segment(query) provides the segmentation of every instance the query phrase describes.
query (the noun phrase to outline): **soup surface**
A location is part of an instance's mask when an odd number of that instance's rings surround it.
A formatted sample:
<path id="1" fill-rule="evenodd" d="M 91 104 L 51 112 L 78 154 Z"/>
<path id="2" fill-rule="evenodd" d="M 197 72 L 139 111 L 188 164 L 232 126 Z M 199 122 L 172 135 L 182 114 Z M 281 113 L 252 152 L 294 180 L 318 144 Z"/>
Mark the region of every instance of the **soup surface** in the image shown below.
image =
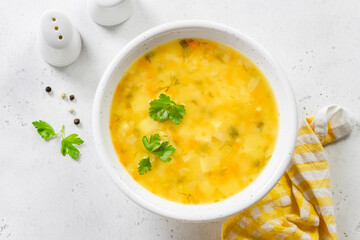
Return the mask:
<path id="1" fill-rule="evenodd" d="M 272 89 L 266 78 L 255 64 L 248 58 L 232 48 L 214 41 L 202 39 L 184 39 L 165 43 L 153 49 L 135 61 L 125 72 L 114 93 L 112 103 L 109 123 L 113 144 L 120 161 L 135 181 L 151 192 L 165 199 L 186 204 L 201 204 L 217 202 L 239 192 L 255 180 L 271 157 L 276 143 L 279 113 Z M 162 93 L 170 97 L 175 103 L 185 105 L 186 112 L 180 124 L 175 124 L 169 120 L 164 122 L 156 121 L 149 117 L 149 102 L 154 99 L 158 99 Z M 162 162 L 157 156 L 145 149 L 141 137 L 159 134 L 162 141 L 168 141 L 176 150 L 169 162 Z M 148 156 L 153 168 L 141 176 L 138 171 L 138 165 L 141 159 Z"/>

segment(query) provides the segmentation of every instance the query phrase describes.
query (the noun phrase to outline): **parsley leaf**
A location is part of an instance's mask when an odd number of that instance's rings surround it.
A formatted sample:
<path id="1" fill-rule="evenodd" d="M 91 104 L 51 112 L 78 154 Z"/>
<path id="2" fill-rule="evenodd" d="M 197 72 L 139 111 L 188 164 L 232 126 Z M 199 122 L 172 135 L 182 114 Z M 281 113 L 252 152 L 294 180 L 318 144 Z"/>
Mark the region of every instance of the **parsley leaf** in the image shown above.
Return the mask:
<path id="1" fill-rule="evenodd" d="M 32 122 L 32 123 L 37 130 L 37 131 L 42 138 L 46 140 L 47 140 L 51 138 L 56 135 L 53 128 L 46 122 L 41 120 L 37 121 Z"/>
<path id="2" fill-rule="evenodd" d="M 151 170 L 152 165 L 151 164 L 149 157 L 145 157 L 139 162 L 138 167 L 138 171 L 140 175 L 142 175 L 146 173 Z"/>
<path id="3" fill-rule="evenodd" d="M 41 137 L 46 140 L 58 135 L 61 134 L 62 141 L 61 142 L 61 152 L 64 157 L 67 154 L 75 160 L 79 158 L 79 154 L 80 154 L 79 150 L 75 147 L 74 148 L 73 144 L 77 145 L 81 145 L 84 141 L 80 138 L 79 138 L 77 134 L 72 134 L 64 138 L 64 126 L 63 124 L 62 128 L 59 133 L 55 133 L 54 129 L 47 123 L 45 121 L 39 120 L 40 121 L 36 121 L 32 122 L 32 123 Z"/>
<path id="4" fill-rule="evenodd" d="M 155 121 L 159 119 L 161 123 L 169 119 L 175 124 L 179 124 L 186 113 L 185 106 L 176 104 L 175 102 L 170 100 L 170 97 L 164 94 L 160 94 L 159 99 L 152 100 L 150 103 L 149 113 L 150 119 L 151 117 Z"/>
<path id="5" fill-rule="evenodd" d="M 171 160 L 170 156 L 172 156 L 175 151 L 175 149 L 171 144 L 170 146 L 168 141 L 164 142 L 162 142 L 160 147 L 156 150 L 152 152 L 157 156 L 164 162 L 169 162 Z"/>
<path id="6" fill-rule="evenodd" d="M 147 140 L 149 139 L 145 136 L 143 136 L 142 141 L 145 148 L 149 151 L 153 151 L 159 148 L 161 144 L 160 143 L 160 138 L 159 134 L 155 134 L 150 136 L 150 141 Z"/>
<path id="7" fill-rule="evenodd" d="M 79 151 L 75 146 L 74 148 L 73 144 L 77 145 L 81 145 L 84 141 L 80 138 L 79 138 L 77 134 L 72 134 L 62 139 L 61 144 L 61 152 L 64 157 L 67 154 L 69 154 L 69 156 L 76 160 L 79 158 Z"/>

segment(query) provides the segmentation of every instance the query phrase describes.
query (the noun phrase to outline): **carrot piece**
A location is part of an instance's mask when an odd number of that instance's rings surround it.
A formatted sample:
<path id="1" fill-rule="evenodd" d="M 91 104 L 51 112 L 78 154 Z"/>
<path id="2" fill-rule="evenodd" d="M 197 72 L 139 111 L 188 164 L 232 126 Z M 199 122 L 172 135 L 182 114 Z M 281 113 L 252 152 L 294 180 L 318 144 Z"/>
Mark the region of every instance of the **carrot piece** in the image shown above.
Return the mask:
<path id="1" fill-rule="evenodd" d="M 188 45 L 192 48 L 196 48 L 199 44 L 199 42 L 195 40 L 187 40 Z"/>

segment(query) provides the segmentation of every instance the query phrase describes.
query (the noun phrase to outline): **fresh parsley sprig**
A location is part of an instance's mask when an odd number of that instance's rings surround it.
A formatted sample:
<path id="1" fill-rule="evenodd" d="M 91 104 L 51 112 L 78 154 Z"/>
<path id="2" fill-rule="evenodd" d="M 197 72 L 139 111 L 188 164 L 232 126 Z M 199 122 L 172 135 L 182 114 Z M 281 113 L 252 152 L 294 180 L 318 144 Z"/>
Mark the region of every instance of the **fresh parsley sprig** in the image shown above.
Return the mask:
<path id="1" fill-rule="evenodd" d="M 155 134 L 150 136 L 148 139 L 145 135 L 142 139 L 143 144 L 146 149 L 150 152 L 159 157 L 161 161 L 165 162 L 169 162 L 171 159 L 170 157 L 174 154 L 175 150 L 175 149 L 171 144 L 170 146 L 168 141 L 161 142 L 161 140 L 159 134 Z M 151 170 L 152 165 L 151 164 L 150 159 L 149 157 L 145 157 L 139 162 L 138 167 L 138 171 L 140 175 L 142 175 Z"/>
<path id="2" fill-rule="evenodd" d="M 171 97 L 164 94 L 160 94 L 159 99 L 155 99 L 150 102 L 149 115 L 153 120 L 163 122 L 169 119 L 174 123 L 177 124 L 181 123 L 181 121 L 186 113 L 185 106 L 177 104 L 169 98 Z M 150 152 L 159 157 L 161 161 L 166 162 L 170 162 L 171 158 L 175 151 L 175 148 L 166 141 L 162 142 L 159 134 L 154 134 L 149 137 L 143 136 L 142 141 L 145 148 Z M 151 170 L 152 165 L 149 156 L 147 156 L 140 161 L 138 165 L 138 171 L 141 176 Z"/>
<path id="3" fill-rule="evenodd" d="M 170 100 L 170 97 L 164 94 L 160 94 L 159 99 L 155 99 L 151 101 L 150 100 L 149 116 L 155 121 L 159 119 L 160 122 L 163 122 L 169 119 L 175 124 L 179 124 L 183 118 L 183 117 L 186 113 L 185 106 L 183 105 L 176 104 L 175 102 Z"/>
<path id="4" fill-rule="evenodd" d="M 64 126 L 63 124 L 62 128 L 59 133 L 55 133 L 54 129 L 51 126 L 51 125 L 44 121 L 41 120 L 37 121 L 32 122 L 32 123 L 41 137 L 46 140 L 50 139 L 55 136 L 57 136 L 61 134 L 62 141 L 61 142 L 61 152 L 64 157 L 67 154 L 74 159 L 77 160 L 79 157 L 80 152 L 79 151 L 74 145 L 80 145 L 84 143 L 84 141 L 76 134 L 72 134 L 66 137 L 64 137 Z"/>

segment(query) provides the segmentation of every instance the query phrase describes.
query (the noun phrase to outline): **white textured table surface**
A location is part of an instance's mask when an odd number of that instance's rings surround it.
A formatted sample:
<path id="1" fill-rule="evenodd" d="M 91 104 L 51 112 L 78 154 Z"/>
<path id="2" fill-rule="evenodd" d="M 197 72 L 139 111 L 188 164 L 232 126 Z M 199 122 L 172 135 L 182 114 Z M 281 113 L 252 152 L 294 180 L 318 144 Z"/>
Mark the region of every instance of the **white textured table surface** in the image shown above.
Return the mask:
<path id="1" fill-rule="evenodd" d="M 96 154 L 92 138 L 91 115 L 93 97 L 99 80 L 108 63 L 123 46 L 138 34 L 152 27 L 168 21 L 195 18 L 216 21 L 236 28 L 258 41 L 274 55 L 286 71 L 295 92 L 300 117 L 315 113 L 318 108 L 329 103 L 338 103 L 350 110 L 356 122 L 353 133 L 346 139 L 326 148 L 329 156 L 339 239 L 360 239 L 360 169 L 359 150 L 360 138 L 359 109 L 360 95 L 360 2 L 355 0 L 290 1 L 282 0 L 267 1 L 257 0 L 230 1 L 200 0 L 196 1 L 136 0 L 133 15 L 127 22 L 119 26 L 104 28 L 92 22 L 86 9 L 86 1 L 1 0 L 0 9 L 0 239 L 180 239 L 220 239 L 221 223 L 197 224 L 181 223 L 160 217 L 140 208 L 124 196 L 105 172 Z M 51 67 L 41 59 L 36 44 L 39 20 L 42 13 L 49 8 L 55 8 L 67 14 L 79 30 L 83 41 L 83 50 L 78 60 L 71 66 L 61 69 Z M 65 123 L 67 133 L 76 132 L 86 141 L 81 148 L 81 159 L 77 162 L 60 154 L 59 141 L 53 140 L 47 143 L 38 136 L 30 122 L 41 119 L 46 120 L 58 129 Z M 62 92 L 75 94 L 76 102 L 64 101 L 59 97 Z M 73 107 L 82 123 L 79 127 L 72 123 L 74 118 L 67 110 Z M 48 84 L 54 90 L 50 96 L 43 90 Z"/>

